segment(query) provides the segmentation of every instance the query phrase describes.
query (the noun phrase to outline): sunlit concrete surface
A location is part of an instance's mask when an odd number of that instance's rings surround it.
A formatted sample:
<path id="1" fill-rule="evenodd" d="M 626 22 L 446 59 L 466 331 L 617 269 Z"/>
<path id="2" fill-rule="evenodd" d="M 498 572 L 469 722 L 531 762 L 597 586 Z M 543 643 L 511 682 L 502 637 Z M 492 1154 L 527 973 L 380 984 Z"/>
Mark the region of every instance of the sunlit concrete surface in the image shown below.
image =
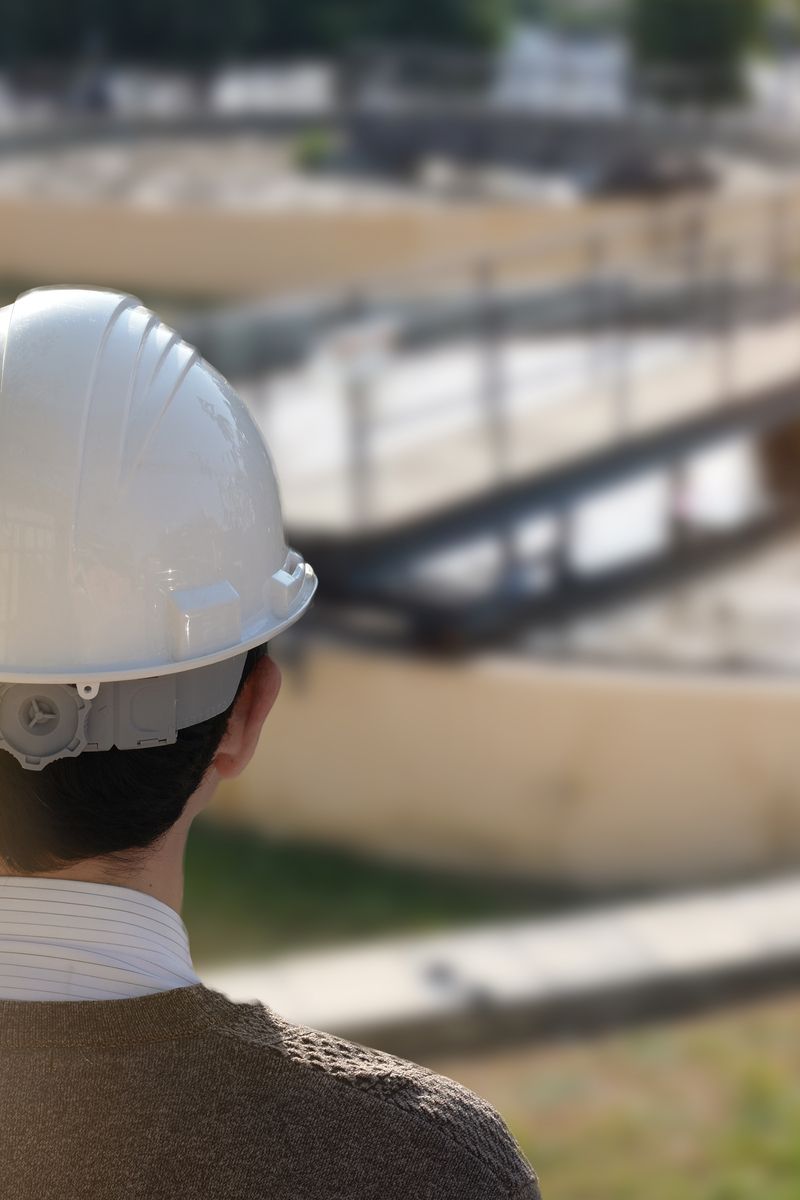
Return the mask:
<path id="1" fill-rule="evenodd" d="M 485 489 L 503 478 L 521 477 L 566 462 L 623 436 L 664 428 L 677 420 L 750 399 L 758 390 L 800 377 L 800 323 L 795 315 L 766 323 L 746 322 L 729 334 L 629 333 L 624 342 L 610 334 L 545 341 L 509 337 L 498 343 L 491 368 L 494 378 L 488 381 L 485 350 L 471 342 L 388 359 L 370 380 L 364 427 L 369 459 L 365 505 L 355 492 L 346 360 L 338 363 L 332 355 L 318 358 L 299 371 L 240 386 L 272 448 L 280 474 L 287 520 L 296 528 L 341 532 L 357 524 L 391 524 Z M 496 410 L 488 408 L 487 388 L 503 388 Z M 501 421 L 501 464 L 493 422 Z"/>
<path id="2" fill-rule="evenodd" d="M 71 283 L 87 278 L 99 285 L 127 287 L 220 301 L 245 297 L 283 296 L 288 292 L 341 285 L 449 257 L 473 254 L 535 236 L 543 229 L 588 219 L 585 211 L 519 203 L 473 202 L 455 206 L 448 200 L 351 205 L 340 191 L 337 203 L 299 205 L 282 202 L 262 211 L 247 203 L 231 208 L 199 203 L 169 203 L 159 189 L 152 204 L 132 204 L 84 187 L 71 204 L 58 196 L 42 197 L 32 189 L 0 196 L 0 254 L 9 278 Z M 174 177 L 174 189 L 179 195 L 184 189 L 179 171 Z M 575 254 L 568 254 L 565 268 L 574 269 Z M 146 195 L 146 182 L 137 184 Z"/>
<path id="3" fill-rule="evenodd" d="M 698 670 L 761 673 L 792 678 L 800 668 L 800 608 L 796 586 L 800 575 L 800 540 L 795 536 L 750 554 L 735 565 L 717 568 L 713 575 L 619 605 L 610 611 L 585 614 L 566 623 L 558 630 L 531 632 L 515 642 L 521 653 L 556 655 L 562 659 L 635 665 L 644 663 L 670 670 Z"/>
<path id="4" fill-rule="evenodd" d="M 96 284 L 215 299 L 272 296 L 375 280 L 414 269 L 435 280 L 443 271 L 462 292 L 478 258 L 503 251 L 496 278 L 545 281 L 584 278 L 588 241 L 603 221 L 603 237 L 613 235 L 613 254 L 618 266 L 620 250 L 633 258 L 669 244 L 676 228 L 699 211 L 718 245 L 727 242 L 738 263 L 749 247 L 763 256 L 765 223 L 776 182 L 774 174 L 755 184 L 735 179 L 717 195 L 660 201 L 657 207 L 628 199 L 570 203 L 492 198 L 492 189 L 457 199 L 420 186 L 400 188 L 282 174 L 286 151 L 267 145 L 251 157 L 247 138 L 214 143 L 213 156 L 202 143 L 146 140 L 127 146 L 75 147 L 0 157 L 0 253 L 8 279 L 72 283 L 87 278 Z M 790 174 L 783 181 L 787 203 L 795 204 L 797 187 Z"/>
<path id="5" fill-rule="evenodd" d="M 404 938 L 290 956 L 267 964 L 252 963 L 204 971 L 203 981 L 240 1001 L 260 1000 L 289 1019 L 343 1035 L 392 1045 L 403 1035 L 413 1043 L 414 1035 L 448 1040 L 454 1029 L 479 1035 L 502 1029 L 504 1021 L 524 1015 L 531 1030 L 545 1022 L 578 1023 L 611 996 L 628 1016 L 640 1007 L 658 1007 L 668 992 L 671 1005 L 700 984 L 725 984 L 728 994 L 763 975 L 800 969 L 800 880 L 794 875 L 769 881 L 621 904 L 583 914 L 489 924 L 462 932 Z"/>

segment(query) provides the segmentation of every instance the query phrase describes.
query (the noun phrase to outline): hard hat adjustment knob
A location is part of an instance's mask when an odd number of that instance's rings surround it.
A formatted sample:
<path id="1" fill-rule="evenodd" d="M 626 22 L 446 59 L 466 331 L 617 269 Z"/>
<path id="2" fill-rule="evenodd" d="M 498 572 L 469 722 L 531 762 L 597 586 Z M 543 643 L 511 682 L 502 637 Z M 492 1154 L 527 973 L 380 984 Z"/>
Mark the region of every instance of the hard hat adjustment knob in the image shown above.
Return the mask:
<path id="1" fill-rule="evenodd" d="M 27 769 L 39 770 L 56 759 L 79 754 L 86 747 L 86 722 L 91 702 L 81 696 L 73 685 L 25 683 L 0 685 L 0 747 L 13 755 Z"/>

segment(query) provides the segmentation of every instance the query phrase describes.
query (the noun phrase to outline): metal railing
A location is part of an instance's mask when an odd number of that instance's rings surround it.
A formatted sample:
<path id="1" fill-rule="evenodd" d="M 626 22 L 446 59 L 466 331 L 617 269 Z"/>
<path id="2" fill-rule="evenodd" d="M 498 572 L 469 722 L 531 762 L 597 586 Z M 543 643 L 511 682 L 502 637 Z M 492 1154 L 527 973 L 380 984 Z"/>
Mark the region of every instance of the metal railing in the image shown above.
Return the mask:
<path id="1" fill-rule="evenodd" d="M 349 479 L 351 531 L 367 531 L 380 522 L 377 501 L 383 478 L 418 446 L 422 453 L 446 439 L 449 420 L 455 435 L 480 441 L 485 468 L 481 484 L 487 489 L 559 461 L 557 452 L 546 463 L 533 455 L 526 469 L 524 446 L 553 427 L 556 412 L 569 402 L 574 410 L 575 445 L 563 444 L 560 457 L 591 453 L 640 434 L 644 422 L 655 419 L 654 387 L 660 368 L 647 360 L 668 339 L 665 367 L 675 378 L 674 408 L 681 410 L 681 370 L 705 375 L 695 406 L 699 413 L 732 403 L 754 389 L 754 363 L 746 361 L 761 334 L 764 380 L 774 379 L 778 365 L 768 343 L 769 333 L 784 331 L 781 372 L 800 377 L 800 322 L 793 356 L 785 332 L 800 315 L 800 234 L 795 216 L 800 194 L 783 189 L 743 201 L 691 201 L 631 214 L 458 263 L 443 263 L 347 291 L 313 327 L 308 350 L 322 337 L 339 357 L 339 401 L 346 415 L 347 462 L 340 467 Z M 580 430 L 580 410 L 596 413 L 601 404 L 605 414 L 595 442 L 588 446 Z M 461 356 L 453 369 L 439 368 L 442 354 Z M 671 404 L 664 401 L 660 420 L 669 425 Z M 413 448 L 387 452 L 392 438 Z M 262 410 L 270 437 L 270 400 Z M 412 386 L 399 397 L 405 377 Z M 476 481 L 464 479 L 466 492 Z"/>

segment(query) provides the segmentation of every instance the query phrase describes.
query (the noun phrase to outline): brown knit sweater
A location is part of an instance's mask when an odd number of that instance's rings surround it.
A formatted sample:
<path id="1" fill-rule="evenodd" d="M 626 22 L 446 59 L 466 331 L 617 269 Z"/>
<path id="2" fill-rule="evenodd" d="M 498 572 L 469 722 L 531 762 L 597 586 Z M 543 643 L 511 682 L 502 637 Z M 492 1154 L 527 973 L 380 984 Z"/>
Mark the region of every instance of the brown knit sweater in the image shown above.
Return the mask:
<path id="1" fill-rule="evenodd" d="M 535 1176 L 495 1109 L 460 1085 L 410 1062 L 286 1021 L 261 1004 L 238 1004 L 201 984 L 131 999 L 53 1002 L 0 1000 L 0 1136 L 2 1196 L 11 1200 L 112 1200 L 135 1197 L 147 1200 L 366 1200 L 534 1200 L 539 1194 Z"/>

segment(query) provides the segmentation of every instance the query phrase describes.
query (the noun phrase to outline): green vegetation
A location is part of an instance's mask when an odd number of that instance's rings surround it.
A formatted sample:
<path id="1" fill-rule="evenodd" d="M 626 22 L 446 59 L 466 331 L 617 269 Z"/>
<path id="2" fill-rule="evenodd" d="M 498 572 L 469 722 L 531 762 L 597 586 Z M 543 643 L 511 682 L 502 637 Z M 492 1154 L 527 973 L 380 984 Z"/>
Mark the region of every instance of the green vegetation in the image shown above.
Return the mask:
<path id="1" fill-rule="evenodd" d="M 523 20 L 544 24 L 565 34 L 594 35 L 617 31 L 623 26 L 625 14 L 625 0 L 518 0 L 517 12 Z"/>
<path id="2" fill-rule="evenodd" d="M 764 37 L 769 8 L 765 0 L 629 0 L 628 25 L 634 52 L 640 68 L 654 90 L 670 99 L 686 99 L 712 102 L 741 96 L 744 90 L 744 67 L 748 53 Z"/>
<path id="3" fill-rule="evenodd" d="M 767 17 L 768 44 L 777 54 L 795 53 L 800 45 L 800 0 L 770 0 Z"/>
<path id="4" fill-rule="evenodd" d="M 141 62 L 160 61 L 201 64 L 226 57 L 253 58 L 297 54 L 335 54 L 361 39 L 403 39 L 478 49 L 491 47 L 504 35 L 512 16 L 512 0 L 268 0 L 230 0 L 224 5 L 211 0 L 178 0 L 166 5 L 155 0 L 139 0 L 133 4 L 116 4 L 99 0 L 76 0 L 66 7 L 58 0 L 30 0 L 25 4 L 16 2 L 7 6 L 3 16 L 2 56 L 6 63 L 37 59 L 62 60 L 102 49 L 112 57 Z"/>
<path id="5" fill-rule="evenodd" d="M 580 893 L 561 889 L 481 880 L 445 872 L 393 865 L 341 851 L 298 843 L 270 841 L 248 831 L 198 820 L 189 839 L 183 916 L 189 931 L 193 955 L 199 966 L 215 961 L 270 956 L 281 952 L 393 933 L 437 930 L 510 915 L 531 914 L 573 906 L 586 901 Z"/>
<path id="6" fill-rule="evenodd" d="M 546 1200 L 789 1200 L 800 1197 L 800 995 L 796 994 L 674 1023 L 663 1022 L 591 1040 L 532 1047 L 428 1064 L 486 1096 L 503 1114 L 538 1173 Z"/>
<path id="7" fill-rule="evenodd" d="M 301 170 L 311 172 L 319 170 L 330 164 L 334 157 L 336 150 L 336 137 L 330 130 L 323 128 L 310 128 L 298 134 L 292 145 L 292 156 L 295 166 Z"/>

